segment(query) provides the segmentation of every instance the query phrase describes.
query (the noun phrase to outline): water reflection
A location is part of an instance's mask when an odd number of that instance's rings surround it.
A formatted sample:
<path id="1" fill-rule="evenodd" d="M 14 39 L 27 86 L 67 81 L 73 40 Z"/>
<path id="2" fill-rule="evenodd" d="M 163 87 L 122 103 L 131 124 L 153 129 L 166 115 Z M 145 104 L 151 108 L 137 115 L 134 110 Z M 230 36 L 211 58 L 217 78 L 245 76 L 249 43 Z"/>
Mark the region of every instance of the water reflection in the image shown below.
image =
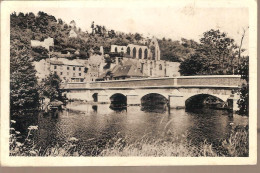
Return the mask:
<path id="1" fill-rule="evenodd" d="M 226 138 L 229 133 L 231 128 L 230 123 L 245 125 L 248 125 L 248 118 L 237 115 L 230 116 L 230 113 L 224 110 L 202 109 L 193 109 L 191 112 L 184 109 L 170 109 L 164 104 L 159 104 L 152 107 L 142 106 L 129 106 L 116 109 L 112 109 L 110 104 L 98 104 L 94 105 L 83 103 L 71 103 L 67 105 L 65 110 L 58 112 L 58 113 L 55 119 L 51 114 L 46 116 L 39 114 L 38 118 L 39 134 L 39 142 L 43 147 L 55 143 L 65 142 L 69 137 L 74 137 L 79 138 L 82 146 L 89 146 L 97 144 L 101 147 L 110 139 L 119 133 L 123 136 L 126 136 L 131 142 L 146 136 L 152 138 L 165 138 L 165 135 L 176 136 L 186 135 L 188 140 L 189 140 L 195 145 L 206 140 L 209 142 L 217 143 L 221 139 Z"/>

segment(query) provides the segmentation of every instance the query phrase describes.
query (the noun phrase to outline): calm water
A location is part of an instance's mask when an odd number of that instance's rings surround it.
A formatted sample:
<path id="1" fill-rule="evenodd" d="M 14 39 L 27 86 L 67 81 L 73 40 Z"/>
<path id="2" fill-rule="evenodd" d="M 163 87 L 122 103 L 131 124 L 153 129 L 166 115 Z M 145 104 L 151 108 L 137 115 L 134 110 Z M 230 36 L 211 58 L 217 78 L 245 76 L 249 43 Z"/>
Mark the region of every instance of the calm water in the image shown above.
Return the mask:
<path id="1" fill-rule="evenodd" d="M 62 142 L 71 137 L 75 137 L 80 140 L 80 144 L 84 146 L 97 145 L 95 144 L 105 145 L 108 140 L 119 134 L 128 138 L 130 142 L 141 138 L 145 136 L 149 138 L 164 138 L 164 133 L 177 136 L 186 136 L 195 145 L 206 140 L 212 143 L 217 143 L 222 139 L 227 137 L 231 129 L 230 123 L 244 125 L 248 125 L 248 118 L 240 116 L 235 114 L 233 115 L 224 110 L 200 109 L 190 112 L 183 109 L 176 110 L 176 109 L 169 110 L 163 106 L 157 108 L 149 109 L 142 108 L 139 106 L 133 106 L 129 107 L 125 110 L 112 110 L 108 104 L 93 105 L 81 103 L 72 103 L 67 105 L 66 109 L 59 113 L 57 118 L 50 115 L 44 115 L 40 114 L 38 118 L 39 134 L 39 142 L 43 147 L 56 142 Z"/>

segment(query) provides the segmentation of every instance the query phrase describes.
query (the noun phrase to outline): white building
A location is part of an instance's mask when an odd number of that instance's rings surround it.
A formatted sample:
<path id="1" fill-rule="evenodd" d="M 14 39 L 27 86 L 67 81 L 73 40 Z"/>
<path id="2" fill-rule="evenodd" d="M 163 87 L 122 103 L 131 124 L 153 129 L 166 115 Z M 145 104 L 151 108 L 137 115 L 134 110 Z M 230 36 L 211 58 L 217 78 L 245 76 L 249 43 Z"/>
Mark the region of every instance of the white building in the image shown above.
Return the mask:
<path id="1" fill-rule="evenodd" d="M 31 45 L 32 47 L 36 47 L 40 46 L 46 48 L 48 51 L 50 47 L 50 46 L 54 47 L 54 39 L 49 37 L 46 39 L 43 40 L 45 41 L 31 40 Z"/>

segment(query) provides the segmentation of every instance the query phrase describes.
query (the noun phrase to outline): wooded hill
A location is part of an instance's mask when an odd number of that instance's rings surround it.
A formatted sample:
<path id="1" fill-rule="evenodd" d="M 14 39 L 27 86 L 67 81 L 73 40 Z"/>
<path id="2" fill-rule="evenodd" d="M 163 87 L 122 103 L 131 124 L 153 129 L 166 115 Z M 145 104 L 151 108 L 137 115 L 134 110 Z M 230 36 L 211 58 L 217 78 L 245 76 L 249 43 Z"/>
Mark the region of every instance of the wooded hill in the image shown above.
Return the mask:
<path id="1" fill-rule="evenodd" d="M 103 46 L 105 53 L 109 53 L 111 44 L 121 45 L 136 44 L 143 44 L 139 41 L 144 38 L 141 34 L 137 33 L 127 33 L 117 32 L 114 30 L 107 30 L 105 26 L 95 25 L 95 27 L 93 23 L 89 25 L 91 28 L 96 27 L 95 34 L 94 34 L 83 31 L 81 28 L 77 27 L 75 21 L 71 21 L 70 24 L 65 23 L 62 19 L 57 19 L 53 16 L 44 12 L 40 12 L 36 15 L 33 13 L 22 13 L 16 14 L 15 12 L 11 14 L 11 39 L 19 37 L 21 38 L 20 40 L 21 44 L 25 44 L 30 46 L 30 40 L 36 40 L 43 41 L 44 39 L 49 37 L 54 38 L 54 51 L 59 52 L 63 50 L 68 48 L 79 49 L 82 55 L 84 55 L 79 58 L 85 59 L 89 57 L 86 54 L 91 48 L 98 51 L 100 46 Z M 194 41 L 183 39 L 181 42 L 163 38 L 162 40 L 158 40 L 160 46 L 161 52 L 161 59 L 171 61 L 180 61 L 184 59 L 190 54 L 194 52 L 194 45 L 199 44 Z M 32 54 L 33 52 L 34 57 L 38 57 L 47 58 L 47 50 L 39 48 L 34 48 Z M 69 38 L 69 32 L 73 29 L 77 33 L 78 37 L 76 38 Z"/>
<path id="2" fill-rule="evenodd" d="M 100 46 L 103 46 L 105 53 L 109 53 L 112 44 L 120 45 L 137 44 L 142 44 L 141 41 L 143 38 L 142 34 L 136 33 L 128 33 L 118 32 L 112 29 L 108 30 L 105 26 L 90 24 L 90 27 L 94 32 L 89 33 L 76 26 L 76 22 L 74 20 L 67 24 L 61 19 L 57 19 L 53 16 L 44 12 L 40 12 L 36 15 L 33 13 L 22 13 L 16 14 L 15 12 L 11 14 L 11 43 L 15 44 L 19 47 L 27 46 L 31 51 L 31 55 L 34 60 L 44 59 L 48 57 L 48 51 L 42 47 L 30 48 L 30 40 L 36 40 L 43 41 L 44 39 L 49 37 L 54 38 L 54 52 L 61 52 L 65 50 L 72 49 L 80 51 L 78 57 L 82 59 L 89 59 L 89 50 L 99 51 Z M 245 32 L 241 36 L 241 42 L 238 46 L 233 39 L 228 37 L 226 33 L 212 29 L 212 30 L 205 32 L 199 43 L 193 40 L 182 38 L 181 41 L 174 41 L 170 39 L 157 39 L 161 50 L 161 59 L 164 60 L 176 62 L 181 62 L 180 71 L 182 75 L 211 74 L 233 74 L 237 72 L 239 64 L 248 58 L 242 57 L 241 54 L 243 52 L 242 45 Z M 70 38 L 68 33 L 72 30 L 76 31 L 77 37 L 74 38 Z M 76 58 L 76 55 L 71 55 L 71 59 Z"/>

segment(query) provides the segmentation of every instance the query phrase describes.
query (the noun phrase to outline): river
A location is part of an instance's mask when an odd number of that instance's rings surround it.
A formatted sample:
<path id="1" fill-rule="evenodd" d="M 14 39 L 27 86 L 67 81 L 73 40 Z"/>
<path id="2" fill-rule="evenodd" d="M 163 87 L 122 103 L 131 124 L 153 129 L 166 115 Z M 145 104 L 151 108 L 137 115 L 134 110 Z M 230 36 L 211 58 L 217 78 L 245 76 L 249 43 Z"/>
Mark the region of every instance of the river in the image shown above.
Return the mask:
<path id="1" fill-rule="evenodd" d="M 248 117 L 230 113 L 225 110 L 216 110 L 205 108 L 189 111 L 182 109 L 169 109 L 165 106 L 161 106 L 150 108 L 145 108 L 138 106 L 130 106 L 122 110 L 115 110 L 111 109 L 109 104 L 101 104 L 93 105 L 85 103 L 73 102 L 67 105 L 65 110 L 59 112 L 57 117 L 52 116 L 51 113 L 47 115 L 39 114 L 38 117 L 38 140 L 42 147 L 44 147 L 54 143 L 61 143 L 72 137 L 79 139 L 80 146 L 100 145 L 98 146 L 106 145 L 106 142 L 119 134 L 123 137 L 127 137 L 129 143 L 144 137 L 146 138 L 157 139 L 164 138 L 166 134 L 174 136 L 183 136 L 193 143 L 193 145 L 197 145 L 205 140 L 210 143 L 218 143 L 229 135 L 232 124 L 237 125 L 248 125 Z"/>

